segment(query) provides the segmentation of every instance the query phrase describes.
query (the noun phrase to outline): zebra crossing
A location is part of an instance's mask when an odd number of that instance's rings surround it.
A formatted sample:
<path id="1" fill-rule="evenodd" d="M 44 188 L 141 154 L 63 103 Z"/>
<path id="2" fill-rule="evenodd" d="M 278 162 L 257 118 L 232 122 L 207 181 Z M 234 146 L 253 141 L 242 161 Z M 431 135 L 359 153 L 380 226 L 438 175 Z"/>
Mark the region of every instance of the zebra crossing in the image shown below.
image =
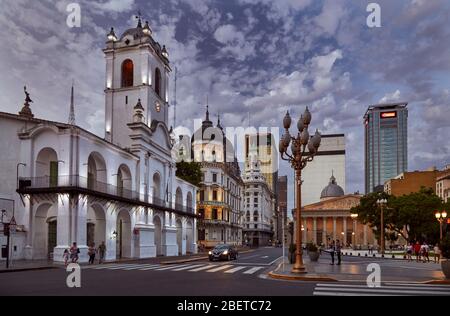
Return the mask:
<path id="1" fill-rule="evenodd" d="M 111 270 L 134 271 L 151 271 L 190 272 L 224 273 L 228 274 L 241 273 L 247 275 L 252 275 L 261 270 L 268 267 L 262 266 L 252 266 L 246 265 L 224 264 L 201 263 L 180 264 L 169 264 L 171 265 L 164 264 L 121 264 L 117 263 L 83 266 L 82 269 L 97 270 Z"/>
<path id="2" fill-rule="evenodd" d="M 319 284 L 316 285 L 313 294 L 315 296 L 450 296 L 450 286 L 442 285 L 415 284 L 409 283 L 387 283 L 381 285 L 383 286 L 376 288 L 370 288 L 364 284 L 351 284 L 329 283 Z"/>

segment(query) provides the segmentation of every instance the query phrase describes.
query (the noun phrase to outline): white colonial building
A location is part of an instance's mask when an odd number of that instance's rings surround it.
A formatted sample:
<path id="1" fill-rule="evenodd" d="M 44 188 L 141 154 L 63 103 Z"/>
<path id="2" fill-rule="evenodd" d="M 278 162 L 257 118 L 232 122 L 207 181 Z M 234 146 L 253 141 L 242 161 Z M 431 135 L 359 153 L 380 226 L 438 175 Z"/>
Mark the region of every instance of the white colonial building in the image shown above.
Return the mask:
<path id="1" fill-rule="evenodd" d="M 270 189 L 264 176 L 261 169 L 261 162 L 254 156 L 248 160 L 243 176 L 245 197 L 244 195 L 244 212 L 243 229 L 244 241 L 251 245 L 256 247 L 261 246 L 267 246 L 273 238 L 274 232 L 274 221 L 275 195 Z"/>
<path id="2" fill-rule="evenodd" d="M 168 126 L 168 77 L 171 70 L 166 49 L 155 42 L 148 24 L 143 27 L 139 19 L 138 27 L 126 30 L 119 40 L 111 29 L 104 52 L 106 59 L 106 109 L 105 138 L 101 138 L 77 126 L 34 118 L 31 110 L 29 94 L 19 115 L 0 112 L 0 145 L 2 149 L 0 163 L 0 205 L 7 210 L 6 217 L 12 218 L 13 209 L 18 228 L 17 233 L 13 234 L 11 251 L 14 259 L 40 259 L 51 258 L 55 261 L 62 261 L 63 251 L 76 241 L 81 250 L 80 262 L 87 261 L 87 246 L 94 242 L 98 246 L 102 241 L 106 243 L 108 260 L 119 258 L 146 258 L 160 255 L 169 256 L 197 252 L 195 203 L 196 187 L 175 177 L 176 166 L 171 154 L 173 143 Z M 2 236 L 1 245 L 6 244 L 6 238 Z"/>

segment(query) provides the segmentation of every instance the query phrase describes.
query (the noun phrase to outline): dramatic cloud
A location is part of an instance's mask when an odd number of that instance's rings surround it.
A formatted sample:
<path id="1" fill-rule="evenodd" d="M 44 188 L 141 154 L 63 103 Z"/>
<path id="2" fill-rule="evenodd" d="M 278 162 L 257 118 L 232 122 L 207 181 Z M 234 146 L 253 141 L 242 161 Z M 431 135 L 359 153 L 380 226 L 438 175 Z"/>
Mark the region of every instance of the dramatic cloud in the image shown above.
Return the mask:
<path id="1" fill-rule="evenodd" d="M 23 85 L 27 85 L 34 101 L 32 108 L 36 116 L 65 122 L 68 118 L 70 86 L 73 78 L 75 83 L 76 117 L 79 125 L 103 137 L 104 123 L 104 63 L 102 50 L 108 30 L 113 25 L 118 34 L 135 25 L 137 10 L 150 22 L 156 40 L 168 47 L 173 70 L 177 69 L 177 125 L 193 128 L 193 119 L 203 117 L 208 94 L 211 114 L 215 121 L 220 112 L 223 126 L 280 126 L 283 116 L 288 109 L 297 117 L 308 105 L 313 113 L 313 126 L 325 133 L 346 133 L 347 152 L 347 188 L 349 192 L 363 190 L 364 171 L 363 132 L 362 118 L 368 105 L 383 102 L 403 101 L 409 103 L 409 170 L 423 169 L 434 165 L 440 168 L 450 161 L 450 145 L 448 139 L 450 132 L 450 97 L 449 93 L 450 53 L 450 4 L 445 0 L 380 0 L 382 28 L 367 28 L 366 1 L 322 0 L 238 0 L 222 1 L 200 0 L 131 0 L 79 1 L 82 15 L 81 28 L 69 28 L 66 24 L 68 0 L 60 1 L 3 0 L 0 12 L 0 33 L 2 40 L 0 55 L 0 110 L 17 113 L 23 103 Z M 280 174 L 291 174 L 290 168 L 282 163 Z M 173 111 L 170 120 L 173 125 Z"/>

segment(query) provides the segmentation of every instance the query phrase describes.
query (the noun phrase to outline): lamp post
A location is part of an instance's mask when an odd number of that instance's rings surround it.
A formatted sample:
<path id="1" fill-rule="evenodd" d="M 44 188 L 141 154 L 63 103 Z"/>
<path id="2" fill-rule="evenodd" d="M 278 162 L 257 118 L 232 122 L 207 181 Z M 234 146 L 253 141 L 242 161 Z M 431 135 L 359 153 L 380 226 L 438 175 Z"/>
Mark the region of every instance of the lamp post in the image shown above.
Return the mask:
<path id="1" fill-rule="evenodd" d="M 447 213 L 444 209 L 444 211 L 436 211 L 435 216 L 438 221 L 439 221 L 440 225 L 440 239 L 442 242 L 443 236 L 443 223 L 447 217 Z"/>
<path id="2" fill-rule="evenodd" d="M 381 249 L 381 253 L 383 257 L 385 253 L 385 239 L 384 232 L 385 234 L 384 223 L 384 208 L 387 204 L 387 200 L 385 199 L 379 199 L 378 198 L 377 203 L 380 207 L 381 212 L 380 219 L 380 224 L 381 230 L 380 235 Z"/>
<path id="3" fill-rule="evenodd" d="M 353 230 L 352 235 L 353 239 L 352 241 L 354 249 L 356 249 L 356 240 L 357 226 L 357 222 L 358 214 L 353 213 L 350 215 L 353 220 Z"/>
<path id="4" fill-rule="evenodd" d="M 301 187 L 302 183 L 301 176 L 302 169 L 304 169 L 308 162 L 312 161 L 320 146 L 321 140 L 321 136 L 318 130 L 312 138 L 307 130 L 312 118 L 311 114 L 307 106 L 304 113 L 299 119 L 297 125 L 298 132 L 296 137 L 290 135 L 289 130 L 292 120 L 288 111 L 283 120 L 283 125 L 285 129 L 285 133 L 282 137 L 279 144 L 279 149 L 282 159 L 289 162 L 295 171 L 297 193 L 296 206 L 296 257 L 294 266 L 292 269 L 292 273 L 307 273 L 303 263 L 302 254 L 302 241 L 301 208 Z M 288 153 L 289 144 L 291 147 L 291 153 Z"/>

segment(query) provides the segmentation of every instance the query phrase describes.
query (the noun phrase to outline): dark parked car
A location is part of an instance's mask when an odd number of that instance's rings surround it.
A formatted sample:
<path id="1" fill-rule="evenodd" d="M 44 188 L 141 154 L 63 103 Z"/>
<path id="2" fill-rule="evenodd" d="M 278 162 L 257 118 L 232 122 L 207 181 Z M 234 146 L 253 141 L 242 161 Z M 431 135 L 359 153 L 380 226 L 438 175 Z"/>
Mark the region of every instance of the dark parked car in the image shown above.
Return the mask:
<path id="1" fill-rule="evenodd" d="M 216 260 L 228 260 L 237 259 L 238 255 L 238 251 L 233 247 L 229 245 L 227 245 L 221 244 L 216 246 L 208 253 L 210 262 L 211 261 Z"/>

